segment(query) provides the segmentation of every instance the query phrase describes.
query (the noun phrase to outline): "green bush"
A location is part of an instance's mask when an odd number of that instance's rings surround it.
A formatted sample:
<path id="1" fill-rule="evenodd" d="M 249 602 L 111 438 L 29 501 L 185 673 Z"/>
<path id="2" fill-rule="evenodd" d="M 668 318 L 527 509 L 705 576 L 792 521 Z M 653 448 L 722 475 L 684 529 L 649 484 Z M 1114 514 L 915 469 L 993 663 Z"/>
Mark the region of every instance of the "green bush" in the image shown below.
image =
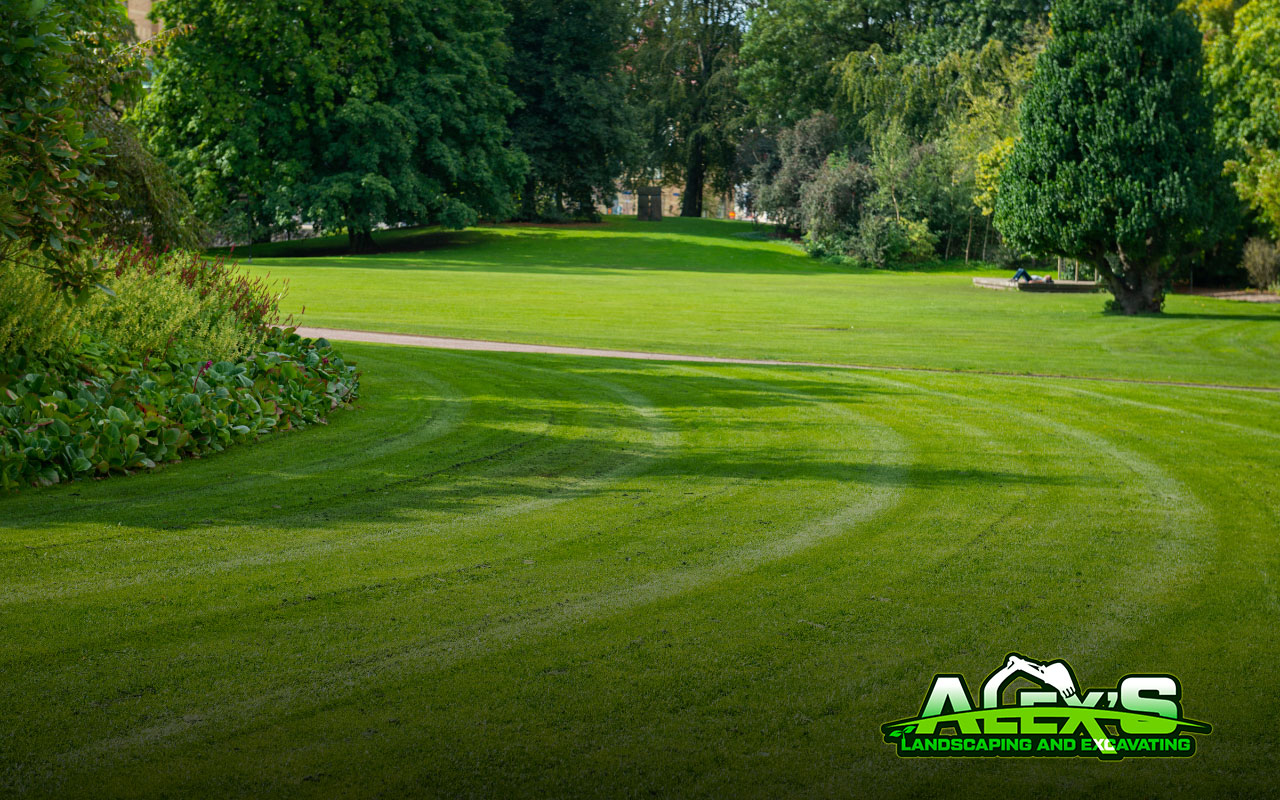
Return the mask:
<path id="1" fill-rule="evenodd" d="M 22 353 L 38 357 L 84 333 L 112 345 L 140 360 L 166 357 L 173 348 L 181 348 L 212 360 L 231 360 L 255 351 L 269 327 L 287 324 L 277 310 L 287 288 L 249 277 L 224 262 L 185 252 L 157 254 L 145 247 L 117 249 L 99 244 L 85 256 L 96 260 L 106 291 L 97 291 L 74 303 L 38 280 L 46 272 L 41 267 L 42 254 L 23 251 L 0 271 L 0 356 Z"/>
<path id="2" fill-rule="evenodd" d="M 33 356 L 41 356 L 67 345 L 74 335 L 71 325 L 74 309 L 66 303 L 62 294 L 53 290 L 44 272 L 21 261 L 0 264 L 0 357 L 12 356 L 21 351 Z"/>
<path id="3" fill-rule="evenodd" d="M 226 298 L 212 292 L 203 293 L 184 278 L 184 269 L 200 257 L 187 254 L 155 259 L 151 268 L 124 269 L 106 282 L 113 294 L 98 293 L 77 316 L 78 327 L 109 341 L 124 351 L 141 357 L 162 356 L 175 346 L 181 346 L 214 360 L 232 359 L 252 352 L 262 340 L 262 332 L 254 326 L 242 324 L 230 308 Z M 128 261 L 128 255 L 121 255 L 121 261 Z"/>
<path id="4" fill-rule="evenodd" d="M 55 290 L 38 264 L 42 255 L 25 250 L 0 269 L 0 491 L 154 467 L 159 463 L 211 452 L 274 431 L 323 422 L 330 410 L 351 403 L 358 394 L 359 375 L 327 342 L 301 339 L 290 328 L 282 329 L 278 307 L 284 288 L 248 277 L 228 264 L 188 253 L 156 254 L 146 247 L 115 249 L 99 244 L 85 255 L 94 259 L 107 289 L 71 303 L 63 292 Z"/>
<path id="5" fill-rule="evenodd" d="M 874 178 L 866 165 L 842 155 L 832 155 L 821 165 L 800 192 L 800 223 L 813 247 L 825 242 L 833 242 L 848 236 L 857 226 L 864 213 L 866 203 L 875 190 Z"/>
<path id="6" fill-rule="evenodd" d="M 76 478 L 144 470 L 189 456 L 211 453 L 274 431 L 323 423 L 331 410 L 350 404 L 358 395 L 359 375 L 325 340 L 303 339 L 290 329 L 269 331 L 262 352 L 236 361 L 200 361 L 177 351 L 168 359 L 142 366 L 117 347 L 86 337 L 74 353 L 55 361 L 38 362 L 24 355 L 0 359 L 0 490 L 12 490 L 35 484 L 45 486 Z"/>

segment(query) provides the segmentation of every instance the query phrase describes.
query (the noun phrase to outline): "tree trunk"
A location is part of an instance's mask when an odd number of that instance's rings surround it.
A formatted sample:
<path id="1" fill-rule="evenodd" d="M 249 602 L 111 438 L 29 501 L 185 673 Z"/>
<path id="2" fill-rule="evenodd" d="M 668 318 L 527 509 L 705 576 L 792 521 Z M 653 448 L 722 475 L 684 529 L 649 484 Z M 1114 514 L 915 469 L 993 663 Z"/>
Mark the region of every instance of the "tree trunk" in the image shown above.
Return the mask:
<path id="1" fill-rule="evenodd" d="M 1111 264 L 1105 261 L 1098 264 L 1098 270 L 1114 297 L 1116 310 L 1128 315 L 1134 315 L 1144 313 L 1162 313 L 1164 300 L 1164 285 L 1158 269 L 1154 264 L 1122 272 L 1114 270 Z"/>
<path id="2" fill-rule="evenodd" d="M 536 180 L 531 174 L 526 179 L 522 194 L 522 216 L 525 221 L 534 221 L 537 217 Z"/>
<path id="3" fill-rule="evenodd" d="M 696 136 L 690 147 L 688 161 L 686 165 L 686 180 L 684 194 L 681 200 L 681 217 L 701 217 L 706 174 L 705 153 L 701 136 Z"/>
<path id="4" fill-rule="evenodd" d="M 349 238 L 349 251 L 352 253 L 365 253 L 372 252 L 375 248 L 371 230 L 362 230 L 350 225 L 348 228 Z"/>
<path id="5" fill-rule="evenodd" d="M 968 236 L 965 249 L 965 262 L 967 265 L 970 261 L 970 252 L 972 243 L 973 223 L 973 214 L 970 209 L 969 216 L 969 225 Z"/>

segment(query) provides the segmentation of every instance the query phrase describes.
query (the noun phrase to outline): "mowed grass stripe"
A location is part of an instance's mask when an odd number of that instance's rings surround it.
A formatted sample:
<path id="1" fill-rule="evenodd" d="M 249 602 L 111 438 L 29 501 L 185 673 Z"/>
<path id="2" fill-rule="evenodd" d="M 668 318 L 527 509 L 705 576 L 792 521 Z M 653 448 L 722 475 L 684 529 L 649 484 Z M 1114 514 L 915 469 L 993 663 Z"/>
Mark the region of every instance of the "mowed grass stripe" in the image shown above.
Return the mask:
<path id="1" fill-rule="evenodd" d="M 1259 730 L 1276 703 L 1230 693 L 1222 676 L 1257 677 L 1262 663 L 1231 636 L 1242 619 L 1259 628 L 1276 551 L 1262 529 L 1265 474 L 1240 470 L 1266 453 L 1271 442 L 1231 428 L 1199 425 L 1201 445 L 1222 452 L 1215 465 L 1191 460 L 1165 412 L 1136 405 L 1108 415 L 1108 400 L 1014 380 L 653 364 L 351 347 L 375 371 L 381 358 L 404 365 L 396 383 L 372 381 L 363 415 L 414 415 L 414 404 L 386 404 L 419 374 L 441 374 L 473 400 L 469 417 L 450 435 L 457 453 L 474 437 L 483 453 L 536 432 L 539 442 L 512 454 L 537 458 L 448 477 L 479 504 L 387 479 L 431 467 L 411 462 L 356 474 L 348 493 L 321 499 L 313 516 L 263 508 L 252 532 L 265 539 L 369 537 L 362 548 L 314 552 L 284 565 L 121 588 L 76 605 L 61 601 L 0 612 L 13 641 L 62 640 L 67 646 L 7 662 L 6 728 L 22 733 L 0 743 L 5 785 L 33 791 L 347 796 L 388 793 L 615 795 L 630 786 L 660 793 L 746 794 L 857 786 L 920 793 L 956 785 L 1041 789 L 1069 777 L 1077 787 L 1095 780 L 1075 766 L 885 765 L 877 725 L 919 708 L 923 675 L 942 669 L 984 674 L 1011 648 L 1043 647 L 1032 656 L 1081 658 L 1104 679 L 1137 667 L 1173 671 L 1235 726 L 1215 732 L 1219 763 L 1247 777 L 1244 730 Z M 204 557 L 186 546 L 215 532 L 249 554 L 268 545 L 226 523 L 154 546 L 176 562 Z M 147 477 L 185 492 L 190 502 L 170 502 L 175 516 L 217 487 L 182 469 Z M 1155 777 L 1189 779 L 1172 767 L 1127 764 L 1110 779 L 1137 791 Z M 1198 394 L 1117 385 L 1118 395 L 1151 406 Z M 539 501 L 532 488 L 569 490 L 564 501 L 508 515 L 501 510 Z M 581 492 L 574 485 L 616 464 L 634 471 Z M 120 577 L 129 567 L 89 553 L 80 566 Z M 1214 401 L 1242 420 L 1257 406 L 1230 394 Z M 1211 641 L 1223 639 L 1234 661 L 1207 663 Z M 381 539 L 437 523 L 445 534 Z M 190 465 L 202 469 L 248 457 L 248 451 Z M 386 490 L 387 531 L 370 500 Z M 148 511 L 139 534 L 164 517 Z"/>
<path id="2" fill-rule="evenodd" d="M 336 725 L 335 731 L 351 725 L 355 719 L 363 717 L 369 720 L 375 727 L 375 737 L 381 746 L 388 746 L 386 730 L 382 727 L 387 721 L 376 712 L 378 694 L 366 695 L 363 702 L 355 702 L 348 700 L 340 692 L 338 697 L 330 697 L 327 702 L 318 702 L 314 708 L 305 708 L 296 715 L 288 715 L 283 724 L 301 727 L 314 732 L 317 728 L 324 729 L 326 723 L 331 726 Z M 265 726 L 260 729 L 240 732 L 227 737 L 224 742 L 221 738 L 212 744 L 217 752 L 221 752 L 232 747 L 242 747 L 249 743 L 257 742 L 261 746 L 277 737 L 279 731 L 269 726 Z M 687 599 L 683 594 L 658 603 L 678 612 L 682 615 L 688 613 L 691 606 L 696 606 L 696 600 L 716 597 L 722 594 L 724 581 L 711 586 L 701 587 L 690 591 L 696 596 L 693 600 Z M 342 750 L 339 738 L 327 739 L 321 737 L 320 741 L 328 743 L 320 746 L 317 752 L 308 751 L 294 754 L 304 762 L 314 761 L 316 768 L 322 770 L 327 757 Z M 430 690 L 423 688 L 433 684 L 432 680 L 424 681 L 416 677 L 408 677 L 404 684 L 396 687 L 397 692 L 417 693 L 425 703 L 429 703 Z M 522 638 L 519 642 L 520 662 L 511 662 L 512 657 L 502 659 L 499 663 L 505 663 L 505 667 L 520 675 L 528 675 L 519 664 L 523 663 L 530 647 L 541 649 L 537 641 L 532 641 Z M 709 792 L 718 785 L 717 780 L 724 782 L 729 780 L 731 771 L 728 767 L 717 767 L 702 773 L 702 779 L 705 783 L 704 788 Z M 478 657 L 484 659 L 486 671 L 492 665 L 491 660 L 499 655 L 488 651 L 477 654 L 472 653 L 454 668 L 457 676 L 472 674 L 472 668 L 464 665 L 471 663 Z M 713 656 L 719 665 L 733 661 L 734 648 L 732 642 L 723 642 L 727 646 L 724 652 L 713 646 L 701 651 Z M 904 572 L 928 574 L 929 570 L 908 559 L 898 563 Z M 589 629 L 597 632 L 610 629 L 606 619 L 588 623 Z M 570 762 L 566 765 L 571 777 L 575 776 L 580 781 L 585 777 L 581 771 L 575 771 L 574 763 Z M 394 751 L 406 756 L 405 750 L 395 750 L 396 742 L 402 742 L 407 744 L 407 740 L 392 735 L 390 745 Z M 459 729 L 462 733 L 464 742 L 469 742 L 468 735 L 469 729 L 460 719 L 453 721 L 459 724 Z M 833 553 L 827 552 L 823 563 L 838 564 L 842 563 L 841 559 L 831 557 Z M 732 589 L 744 589 L 740 582 L 746 578 L 728 579 Z M 587 636 L 587 645 L 574 651 L 579 652 L 585 649 L 589 653 L 595 649 L 588 643 L 595 640 Z M 753 582 L 747 585 L 753 593 L 760 591 L 760 583 Z M 496 785 L 509 787 L 521 785 L 504 783 L 504 777 L 499 776 Z M 380 680 L 384 674 L 372 668 L 370 677 L 377 676 Z M 606 751 L 609 757 L 622 756 L 622 751 Z M 793 619 L 793 623 L 807 627 L 810 620 L 800 622 Z M 629 625 L 638 620 L 633 614 L 627 617 Z M 484 702 L 472 695 L 471 699 L 483 706 Z M 740 762 L 735 762 L 733 766 L 739 768 L 745 766 Z M 512 775 L 522 775 L 519 770 L 512 770 Z M 919 686 L 911 686 L 913 692 L 919 692 Z M 458 788 L 457 784 L 446 784 L 445 787 Z M 944 584 L 949 576 L 944 575 L 940 579 Z M 777 569 L 771 571 L 773 577 L 777 577 Z M 555 750 L 554 743 L 546 742 L 548 744 Z M 541 710 L 550 711 L 539 704 Z M 610 707 L 610 711 L 616 711 L 615 707 Z M 1015 781 L 1026 779 L 1015 777 Z M 885 559 L 892 557 L 886 553 Z M 459 770 L 458 775 L 466 774 Z M 850 563 L 846 558 L 843 563 Z M 546 773 L 539 773 L 545 778 Z M 363 690 L 356 688 L 357 693 Z M 735 631 L 743 629 L 735 627 Z M 642 630 L 648 627 L 642 625 Z M 1000 430 L 998 424 L 995 429 Z M 741 597 L 740 593 L 734 596 Z M 876 663 L 874 657 L 872 664 Z M 429 762 L 432 757 L 428 755 Z"/>
<path id="3" fill-rule="evenodd" d="M 441 464 L 421 474 L 419 465 L 411 475 L 357 489 L 332 491 L 325 499 L 342 510 L 322 515 L 325 522 L 336 525 L 346 520 L 366 518 L 369 506 L 378 502 L 364 497 L 394 491 L 403 495 L 412 490 L 424 495 L 415 505 L 447 512 L 458 504 L 485 498 L 487 484 L 501 480 L 507 493 L 522 489 L 531 499 L 524 502 L 505 503 L 488 510 L 473 505 L 464 517 L 443 512 L 435 522 L 411 519 L 361 535 L 332 539 L 321 530 L 313 542 L 305 531 L 282 544 L 269 535 L 261 547 L 231 559 L 208 559 L 208 555 L 156 549 L 159 544 L 190 539 L 194 534 L 185 528 L 163 537 L 97 540 L 84 549 L 112 559 L 126 577 L 124 584 L 101 580 L 58 582 L 57 598 L 169 580 L 177 573 L 187 575 L 187 563 L 196 561 L 201 574 L 236 571 L 248 566 L 284 564 L 326 552 L 359 549 L 371 544 L 431 534 L 437 535 L 461 524 L 472 528 L 496 516 L 509 516 L 548 506 L 638 471 L 670 445 L 669 436 L 651 408 L 642 404 L 636 412 L 649 421 L 643 431 L 652 441 L 652 447 L 620 448 L 615 440 L 598 442 L 598 453 L 584 446 L 600 436 L 598 428 L 589 437 L 565 421 L 556 437 L 548 434 L 552 426 L 544 420 L 508 444 L 491 444 L 492 431 L 481 425 L 469 429 L 472 439 L 462 444 L 442 441 L 434 458 Z M 42 574 L 32 581 L 29 566 L 17 563 L 14 570 L 29 579 L 27 584 L 10 582 L 2 596 L 5 602 L 47 601 L 47 582 L 58 575 Z M 279 505 L 272 516 L 289 526 L 309 523 L 307 507 L 317 504 L 314 497 Z M 566 380 L 608 386 L 601 381 L 564 372 L 547 374 L 562 386 Z M 166 556 L 179 562 L 167 569 L 163 562 L 148 565 L 128 558 L 139 553 L 144 557 Z M 528 368 L 484 363 L 477 365 L 491 374 L 501 370 L 525 372 Z M 420 446 L 423 442 L 405 442 L 400 451 Z M 627 402 L 645 401 L 627 391 Z M 438 489 L 418 484 L 439 482 Z"/>
<path id="4" fill-rule="evenodd" d="M 1078 506 L 1105 509 L 1124 517 L 1126 532 L 1110 531 L 1110 536 L 1075 543 L 1075 556 L 1095 574 L 1092 578 L 1072 581 L 1082 588 L 1081 610 L 1092 617 L 1065 641 L 1074 653 L 1092 656 L 1111 649 L 1118 640 L 1129 639 L 1165 606 L 1176 606 L 1198 587 L 1217 547 L 1218 530 L 1207 508 L 1189 487 L 1152 460 L 1116 443 L 1114 435 L 1086 429 L 1087 420 L 1105 419 L 1101 409 L 1077 412 L 1080 423 L 1072 424 L 1054 418 L 1049 411 L 1049 397 L 1061 398 L 1070 391 L 1055 387 L 1033 386 L 1040 411 L 1009 407 L 980 397 L 915 386 L 916 390 L 988 410 L 993 424 L 1051 435 L 1072 442 L 1069 448 L 1095 461 L 1110 462 L 1120 469 L 1101 469 L 1110 479 L 1104 489 L 1113 496 L 1086 504 L 1076 498 L 1060 511 L 1064 519 L 1054 520 L 1056 529 L 1088 523 L 1078 516 Z M 1017 577 L 1033 583 L 1037 572 L 1056 570 L 1054 553 L 1044 560 L 1028 559 L 1017 566 Z M 1023 519 L 1022 536 L 1026 539 L 1049 538 L 1051 529 L 1038 527 L 1034 521 Z M 950 561 L 949 569 L 964 572 L 972 570 L 976 555 L 968 552 Z M 1073 544 L 1065 541 L 1057 545 L 1064 551 Z M 1037 448 L 1043 458 L 1045 445 Z M 1105 402 L 1110 398 L 1092 393 Z"/>

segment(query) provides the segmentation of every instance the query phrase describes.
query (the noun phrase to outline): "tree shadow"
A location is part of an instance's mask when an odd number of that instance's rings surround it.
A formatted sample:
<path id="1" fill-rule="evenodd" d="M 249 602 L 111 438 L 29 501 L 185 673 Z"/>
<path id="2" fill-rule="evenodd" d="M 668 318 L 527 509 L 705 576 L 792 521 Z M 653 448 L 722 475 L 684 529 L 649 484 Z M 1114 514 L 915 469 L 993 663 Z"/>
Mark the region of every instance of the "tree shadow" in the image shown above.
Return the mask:
<path id="1" fill-rule="evenodd" d="M 1236 314 L 1224 313 L 1220 314 L 1197 312 L 1167 312 L 1156 315 L 1142 315 L 1137 318 L 1148 318 L 1153 320 L 1172 319 L 1194 320 L 1224 322 L 1237 321 L 1264 322 L 1275 322 L 1280 321 L 1280 304 L 1276 304 L 1276 312 L 1272 314 L 1244 313 Z"/>

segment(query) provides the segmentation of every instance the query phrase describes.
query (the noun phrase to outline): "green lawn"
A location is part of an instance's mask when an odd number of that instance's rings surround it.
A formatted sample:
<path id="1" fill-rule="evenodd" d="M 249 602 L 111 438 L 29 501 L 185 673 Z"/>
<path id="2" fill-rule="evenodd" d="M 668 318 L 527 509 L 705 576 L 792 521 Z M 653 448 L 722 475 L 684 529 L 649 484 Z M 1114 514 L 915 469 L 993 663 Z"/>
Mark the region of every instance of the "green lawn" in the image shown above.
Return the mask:
<path id="1" fill-rule="evenodd" d="M 346 344 L 366 373 L 363 407 L 308 429 L 149 474 L 0 497 L 0 795 L 77 797 L 780 796 L 1265 796 L 1280 764 L 1277 621 L 1280 567 L 1280 395 L 1018 377 L 669 364 L 546 356 L 464 353 Z M 299 263 L 287 269 L 310 323 L 705 352 L 1007 368 L 1019 358 L 1045 357 L 1053 371 L 1126 375 L 1156 366 L 1163 348 L 1207 348 L 1159 368 L 1192 379 L 1273 383 L 1277 321 L 1262 310 L 1205 302 L 1210 319 L 1122 320 L 1097 314 L 1101 298 L 1043 298 L 970 290 L 965 279 L 939 274 L 850 275 L 792 256 L 784 245 L 730 238 L 725 245 L 630 237 L 588 231 L 469 233 L 424 255 L 381 256 L 383 271 Z M 1084 686 L 1112 685 L 1124 673 L 1171 672 L 1181 678 L 1186 715 L 1215 725 L 1192 760 L 900 760 L 881 741 L 879 725 L 916 713 L 934 672 L 965 672 L 973 686 L 1011 651 L 1072 662 Z M 817 331 L 776 331 L 723 297 L 819 317 L 824 282 L 841 287 L 860 315 L 893 320 L 894 332 L 850 334 L 843 356 Z M 999 309 L 1084 330 L 1115 330 L 1103 355 L 1054 335 L 1028 349 L 986 344 Z M 566 262 L 588 252 L 598 259 L 712 260 L 703 270 L 595 269 Z M 551 259 L 560 240 L 566 264 L 494 267 L 504 247 Z M 733 334 L 697 325 L 722 315 L 754 322 Z M 927 340 L 941 325 L 954 331 L 951 346 Z M 650 308 L 629 308 L 625 296 L 650 297 Z M 1212 351 L 1239 342 L 1239 359 Z M 700 305 L 693 286 L 715 295 Z"/>
<path id="2" fill-rule="evenodd" d="M 1236 383 L 1280 386 L 1280 307 L 1174 296 L 1164 317 L 1127 319 L 1105 315 L 1103 295 L 1028 295 L 974 288 L 970 275 L 1011 275 L 1007 272 L 866 272 L 825 265 L 784 242 L 761 241 L 749 223 L 672 219 L 655 224 L 612 218 L 604 226 L 564 228 L 504 227 L 425 234 L 395 231 L 387 239 L 414 237 L 398 246 L 426 247 L 425 252 L 295 258 L 255 258 L 255 270 L 291 280 L 290 310 L 304 309 L 311 325 L 543 343 L 792 360 Z M 335 240 L 307 243 L 321 252 Z"/>

